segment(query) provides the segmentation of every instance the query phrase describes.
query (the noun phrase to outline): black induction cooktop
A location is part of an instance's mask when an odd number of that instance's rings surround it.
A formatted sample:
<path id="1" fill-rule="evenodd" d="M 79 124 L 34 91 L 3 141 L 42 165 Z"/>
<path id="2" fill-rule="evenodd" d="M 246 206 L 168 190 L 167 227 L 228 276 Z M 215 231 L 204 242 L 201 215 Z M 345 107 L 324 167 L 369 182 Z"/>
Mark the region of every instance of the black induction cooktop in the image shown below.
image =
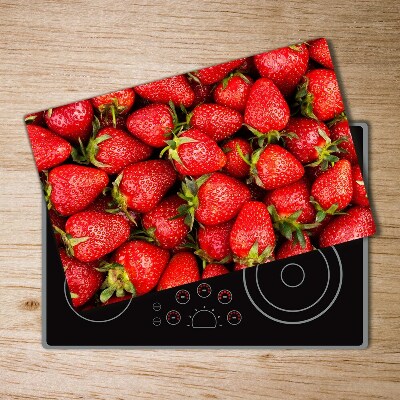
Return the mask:
<path id="1" fill-rule="evenodd" d="M 213 347 L 264 347 L 303 348 L 309 347 L 350 348 L 362 348 L 368 346 L 368 239 L 359 239 L 335 246 L 317 250 L 301 255 L 167 290 L 151 293 L 144 296 L 78 313 L 71 305 L 64 274 L 46 210 L 44 210 L 43 243 L 43 345 L 48 348 L 73 347 Z M 351 129 L 359 159 L 363 166 L 365 182 L 367 179 L 368 129 L 365 123 L 352 123 Z"/>

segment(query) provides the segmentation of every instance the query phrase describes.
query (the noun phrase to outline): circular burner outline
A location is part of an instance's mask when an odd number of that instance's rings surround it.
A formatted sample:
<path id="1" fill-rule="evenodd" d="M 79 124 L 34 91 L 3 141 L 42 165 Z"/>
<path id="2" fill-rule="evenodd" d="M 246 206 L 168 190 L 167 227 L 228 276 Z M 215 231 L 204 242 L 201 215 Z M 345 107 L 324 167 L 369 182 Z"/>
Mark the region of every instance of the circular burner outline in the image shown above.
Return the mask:
<path id="1" fill-rule="evenodd" d="M 317 300 L 309 306 L 301 309 L 285 309 L 275 305 L 266 298 L 264 294 L 261 290 L 259 283 L 258 274 L 258 267 L 257 265 L 256 276 L 256 281 L 257 287 L 261 295 L 268 304 L 277 309 L 284 312 L 291 312 L 289 313 L 301 312 L 309 309 L 316 305 L 323 297 L 327 291 L 329 286 L 330 280 L 330 274 L 329 265 L 326 258 L 323 253 L 319 250 L 318 250 L 323 257 L 325 261 L 325 264 L 327 268 L 328 276 L 327 282 L 325 288 L 323 292 Z"/>
<path id="2" fill-rule="evenodd" d="M 331 248 L 334 252 L 336 256 L 339 266 L 340 278 L 338 287 L 336 292 L 333 298 L 326 308 L 316 315 L 305 320 L 297 321 L 287 321 L 281 320 L 270 315 L 264 312 L 254 301 L 251 296 L 247 287 L 246 278 L 246 269 L 243 270 L 243 281 L 245 290 L 248 297 L 250 301 L 257 310 L 262 314 L 268 318 L 277 322 L 290 325 L 296 325 L 310 322 L 318 318 L 322 315 L 329 310 L 336 300 L 340 292 L 342 286 L 343 276 L 343 269 L 341 260 L 339 255 L 335 247 L 331 245 Z M 321 250 L 317 249 L 323 256 L 326 261 L 326 259 Z"/>
<path id="3" fill-rule="evenodd" d="M 67 291 L 67 282 L 65 278 L 64 287 L 64 292 L 67 303 L 72 311 L 78 316 L 84 320 L 88 321 L 89 322 L 100 323 L 104 323 L 109 322 L 121 316 L 129 307 L 134 297 L 132 296 L 125 308 L 118 314 L 115 316 L 106 320 L 95 320 L 87 318 L 78 313 L 73 307 L 68 298 Z"/>
<path id="4" fill-rule="evenodd" d="M 303 283 L 305 278 L 305 274 L 304 270 L 302 266 L 296 263 L 289 263 L 284 266 L 281 271 L 281 280 L 286 286 L 290 288 L 294 288 L 299 286 Z M 292 266 L 290 265 L 294 265 L 300 268 L 303 274 L 302 280 L 298 284 L 294 285 L 291 285 L 287 284 L 283 278 L 283 272 L 288 266 Z"/>

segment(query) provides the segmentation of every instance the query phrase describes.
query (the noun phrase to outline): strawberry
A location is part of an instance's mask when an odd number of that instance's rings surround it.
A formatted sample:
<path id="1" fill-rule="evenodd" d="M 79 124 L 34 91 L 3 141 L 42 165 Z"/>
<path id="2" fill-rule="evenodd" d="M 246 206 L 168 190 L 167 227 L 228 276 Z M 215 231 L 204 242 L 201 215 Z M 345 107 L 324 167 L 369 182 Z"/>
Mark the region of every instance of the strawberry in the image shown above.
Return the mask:
<path id="1" fill-rule="evenodd" d="M 124 271 L 118 270 L 119 274 L 114 280 L 120 280 L 126 283 L 127 277 L 132 284 L 136 295 L 143 295 L 155 288 L 159 280 L 169 261 L 169 255 L 168 251 L 157 246 L 144 241 L 137 240 L 133 240 L 122 245 L 115 253 L 112 260 L 124 268 Z"/>
<path id="2" fill-rule="evenodd" d="M 371 211 L 369 207 L 354 206 L 346 211 L 346 214 L 334 217 L 321 233 L 319 237 L 319 243 L 320 247 L 327 247 L 359 238 L 369 236 L 375 233 L 376 230 Z"/>
<path id="3" fill-rule="evenodd" d="M 217 143 L 206 134 L 195 128 L 192 128 L 175 137 L 171 140 L 167 141 L 168 146 L 164 148 L 160 155 L 167 151 L 170 159 L 172 159 L 175 167 L 178 172 L 183 175 L 199 176 L 219 170 L 225 165 L 226 161 L 225 155 Z"/>
<path id="4" fill-rule="evenodd" d="M 218 264 L 208 264 L 203 270 L 201 279 L 206 279 L 211 278 L 229 273 L 229 271 L 224 265 Z"/>
<path id="5" fill-rule="evenodd" d="M 48 110 L 45 113 L 45 122 L 50 130 L 67 140 L 73 143 L 77 143 L 79 139 L 84 143 L 89 137 L 91 132 L 93 116 L 93 109 L 90 100 L 85 100 Z"/>
<path id="6" fill-rule="evenodd" d="M 44 113 L 43 111 L 39 111 L 41 112 L 32 113 L 25 115 L 24 120 L 27 125 L 31 124 L 32 125 L 43 125 L 44 121 Z"/>
<path id="7" fill-rule="evenodd" d="M 315 219 L 316 213 L 314 208 L 310 202 L 310 193 L 307 182 L 303 177 L 299 180 L 286 186 L 285 186 L 269 191 L 265 197 L 264 201 L 267 206 L 273 205 L 275 208 L 279 216 L 283 218 L 291 216 L 294 213 L 300 210 L 301 212 L 297 219 L 298 223 L 307 224 L 312 223 Z"/>
<path id="8" fill-rule="evenodd" d="M 170 162 L 163 160 L 148 160 L 133 164 L 125 168 L 113 183 L 113 187 L 112 194 L 115 201 L 121 210 L 125 212 L 129 209 L 137 212 L 144 213 L 149 211 L 155 207 L 175 182 L 176 178 L 176 173 Z"/>
<path id="9" fill-rule="evenodd" d="M 242 64 L 237 68 L 237 72 L 239 72 L 245 74 L 250 74 L 253 76 L 258 74 L 258 72 L 254 64 L 254 58 L 252 57 L 247 57 L 249 58 L 245 58 Z"/>
<path id="10" fill-rule="evenodd" d="M 310 163 L 309 166 L 316 166 L 321 165 L 324 170 L 328 167 L 328 163 L 338 162 L 339 158 L 333 154 L 339 151 L 338 145 L 345 141 L 345 138 L 339 138 L 336 141 L 332 142 L 330 138 L 330 132 L 328 128 L 324 123 L 303 117 L 290 119 L 285 129 L 297 135 L 286 141 L 286 148 L 299 160 L 304 164 Z"/>
<path id="11" fill-rule="evenodd" d="M 193 102 L 191 106 L 196 107 L 197 105 L 210 102 L 212 97 L 212 92 L 213 86 L 211 85 L 204 85 L 192 79 L 191 81 L 190 79 L 190 84 L 194 93 L 195 97 Z"/>
<path id="12" fill-rule="evenodd" d="M 182 192 L 178 195 L 189 203 L 180 207 L 179 211 L 181 215 L 186 215 L 185 221 L 192 229 L 194 218 L 200 223 L 204 225 L 218 225 L 228 221 L 236 216 L 244 203 L 250 199 L 250 192 L 245 184 L 227 175 L 217 172 L 210 175 L 206 175 L 194 181 L 186 178 L 182 185 Z"/>
<path id="13" fill-rule="evenodd" d="M 285 97 L 292 94 L 297 85 L 307 70 L 309 58 L 308 50 L 306 44 L 300 44 L 278 49 L 260 54 L 254 56 L 254 62 L 257 69 L 262 77 L 271 79 Z"/>
<path id="14" fill-rule="evenodd" d="M 48 182 L 45 189 L 46 195 L 46 199 L 49 200 L 49 208 L 53 207 L 57 212 L 63 216 L 68 216 L 85 209 L 89 204 L 93 202 L 96 198 L 107 186 L 109 179 L 105 172 L 98 169 L 83 166 L 68 164 L 55 167 L 51 170 L 48 176 Z"/>
<path id="15" fill-rule="evenodd" d="M 286 127 L 290 114 L 290 110 L 284 98 L 278 89 L 272 81 L 266 78 L 261 78 L 256 81 L 251 88 L 246 105 L 244 119 L 245 123 L 251 127 L 262 133 L 267 133 L 270 131 L 279 131 Z"/>
<path id="16" fill-rule="evenodd" d="M 252 153 L 252 149 L 248 141 L 242 138 L 234 138 L 226 142 L 223 146 L 223 150 L 225 154 L 226 158 L 226 164 L 223 169 L 223 171 L 236 178 L 243 178 L 248 176 L 250 172 L 250 166 L 244 161 L 242 157 L 249 160 Z"/>
<path id="17" fill-rule="evenodd" d="M 132 227 L 137 225 L 138 214 L 131 210 L 128 211 L 129 215 L 128 218 L 127 214 L 115 207 L 117 206 L 115 202 L 111 196 L 107 195 L 108 196 L 100 196 L 84 210 L 87 211 L 94 211 L 103 213 L 108 214 L 115 214 L 120 216 L 124 218 L 128 223 Z"/>
<path id="18" fill-rule="evenodd" d="M 188 226 L 185 224 L 183 216 L 175 218 L 178 214 L 178 207 L 184 204 L 184 200 L 180 199 L 176 194 L 161 201 L 155 208 L 143 215 L 142 222 L 146 233 L 161 247 L 167 249 L 172 249 L 182 244 L 189 232 Z"/>
<path id="19" fill-rule="evenodd" d="M 216 86 L 213 94 L 214 100 L 217 104 L 228 107 L 239 112 L 243 112 L 244 111 L 253 81 L 249 76 L 246 76 L 240 73 L 241 74 L 235 74 L 226 78 Z"/>
<path id="20" fill-rule="evenodd" d="M 209 103 L 205 104 L 202 104 L 196 107 L 193 111 L 190 118 L 190 126 L 201 131 L 217 142 L 227 138 L 231 136 L 241 128 L 243 121 L 242 115 L 238 112 L 227 107 L 216 104 Z"/>
<path id="21" fill-rule="evenodd" d="M 361 171 L 359 165 L 353 165 L 352 168 L 353 193 L 353 195 L 351 202 L 352 204 L 367 207 L 369 206 L 369 202 L 367 192 L 364 183 Z"/>
<path id="22" fill-rule="evenodd" d="M 320 38 L 309 42 L 309 54 L 310 58 L 314 60 L 326 68 L 334 69 L 333 63 L 331 57 L 327 41 L 325 38 Z"/>
<path id="23" fill-rule="evenodd" d="M 73 256 L 83 262 L 88 262 L 97 260 L 116 249 L 129 238 L 130 230 L 129 224 L 121 216 L 89 211 L 84 211 L 75 214 L 68 219 L 65 226 L 65 232 L 55 227 L 56 231 L 60 234 L 65 245 L 68 255 Z"/>
<path id="24" fill-rule="evenodd" d="M 298 180 L 304 175 L 304 168 L 299 160 L 281 146 L 274 144 L 270 144 L 265 147 L 257 150 L 252 154 L 250 163 L 251 167 L 250 173 L 253 179 L 257 184 L 265 189 L 270 190 L 285 186 Z"/>
<path id="25" fill-rule="evenodd" d="M 39 172 L 46 170 L 62 163 L 70 156 L 72 148 L 69 142 L 54 134 L 50 131 L 38 125 L 31 124 L 26 127 L 31 144 L 32 149 L 37 168 Z"/>
<path id="26" fill-rule="evenodd" d="M 126 128 L 127 115 L 117 115 L 115 119 L 115 128 L 125 130 Z M 105 116 L 100 114 L 99 117 L 100 129 L 111 127 L 114 127 L 114 123 L 113 120 Z"/>
<path id="27" fill-rule="evenodd" d="M 303 248 L 300 243 L 298 241 L 292 240 L 286 240 L 279 248 L 276 253 L 276 258 L 277 260 L 305 253 L 313 250 L 313 247 L 308 236 L 306 234 L 304 237 L 306 245 Z"/>
<path id="28" fill-rule="evenodd" d="M 344 111 L 344 105 L 341 96 L 336 76 L 334 71 L 329 69 L 315 69 L 306 73 L 304 77 L 303 82 L 300 86 L 296 95 L 296 99 L 300 105 L 301 109 L 301 113 L 305 116 L 322 121 L 326 121 L 332 119 Z"/>
<path id="29" fill-rule="evenodd" d="M 222 80 L 228 73 L 237 68 L 244 62 L 244 59 L 240 59 L 220 64 L 202 69 L 191 73 L 190 75 L 193 79 L 198 81 L 204 85 L 210 85 Z"/>
<path id="30" fill-rule="evenodd" d="M 88 302 L 100 288 L 104 279 L 103 274 L 96 269 L 99 265 L 98 261 L 87 262 L 82 262 L 74 258 L 69 257 L 64 249 L 60 249 L 59 252 L 65 273 L 66 279 L 71 296 L 73 306 L 76 308 L 81 306 Z"/>
<path id="31" fill-rule="evenodd" d="M 229 239 L 231 230 L 233 225 L 233 220 L 221 224 L 210 226 L 201 226 L 198 231 L 198 238 L 199 248 L 196 252 L 201 258 L 209 262 L 228 260 L 231 260 L 231 253 Z"/>
<path id="32" fill-rule="evenodd" d="M 230 246 L 233 253 L 235 262 L 249 266 L 261 264 L 265 262 L 270 257 L 275 246 L 275 235 L 272 224 L 271 218 L 266 205 L 260 202 L 254 201 L 249 201 L 244 204 L 239 213 L 235 221 L 230 234 Z"/>
<path id="33" fill-rule="evenodd" d="M 48 212 L 48 213 L 51 223 L 53 227 L 56 227 L 61 230 L 65 230 L 65 224 L 67 219 L 66 218 L 61 216 L 52 209 L 51 208 Z M 59 245 L 63 244 L 62 243 L 61 235 L 55 230 L 54 229 L 55 240 L 56 238 L 56 243 Z"/>
<path id="34" fill-rule="evenodd" d="M 182 105 L 187 108 L 191 106 L 194 100 L 194 93 L 189 83 L 184 75 L 180 75 L 168 78 L 134 87 L 136 93 L 142 97 L 150 101 L 168 104 L 171 100 L 176 107 Z"/>
<path id="35" fill-rule="evenodd" d="M 240 271 L 248 268 L 253 266 L 251 264 L 249 267 L 249 265 L 238 263 L 240 262 L 236 262 L 234 265 L 233 271 Z M 268 263 L 271 262 L 275 260 L 275 255 L 274 251 L 273 251 L 268 259 L 265 260 L 264 263 Z"/>
<path id="36" fill-rule="evenodd" d="M 152 104 L 135 111 L 128 117 L 126 125 L 130 133 L 148 145 L 153 147 L 160 148 L 165 146 L 168 139 L 171 138 L 174 127 L 173 117 L 170 108 L 164 104 Z"/>
<path id="37" fill-rule="evenodd" d="M 133 105 L 135 100 L 135 92 L 131 87 L 126 89 L 110 93 L 92 98 L 91 100 L 93 107 L 99 111 L 103 119 L 107 120 L 111 120 L 114 128 L 118 127 L 116 118 L 120 115 L 125 115 L 129 112 Z"/>
<path id="38" fill-rule="evenodd" d="M 75 150 L 73 153 L 73 158 L 75 162 L 87 164 L 90 163 L 109 174 L 118 174 L 127 166 L 134 163 L 148 159 L 152 153 L 152 148 L 126 133 L 122 130 L 116 128 L 110 127 L 98 130 L 99 124 L 94 129 L 93 135 L 86 148 L 81 145 L 81 155 Z"/>
<path id="39" fill-rule="evenodd" d="M 343 137 L 347 139 L 346 141 L 342 142 L 340 146 L 343 151 L 335 154 L 340 158 L 349 160 L 352 165 L 357 164 L 358 160 L 351 133 L 347 118 L 342 114 L 337 121 L 334 120 L 332 125 L 330 125 L 331 139 L 335 141 Z"/>
<path id="40" fill-rule="evenodd" d="M 331 168 L 326 171 L 317 178 L 312 185 L 311 193 L 314 198 L 319 204 L 321 208 L 329 214 L 330 213 L 343 210 L 351 201 L 353 193 L 353 187 L 351 169 L 351 165 L 349 161 L 345 160 L 340 160 Z"/>
<path id="41" fill-rule="evenodd" d="M 174 255 L 169 262 L 168 265 L 162 275 L 157 287 L 157 291 L 168 289 L 170 288 L 187 284 L 200 280 L 200 276 L 196 258 L 192 253 L 188 252 L 181 252 Z"/>

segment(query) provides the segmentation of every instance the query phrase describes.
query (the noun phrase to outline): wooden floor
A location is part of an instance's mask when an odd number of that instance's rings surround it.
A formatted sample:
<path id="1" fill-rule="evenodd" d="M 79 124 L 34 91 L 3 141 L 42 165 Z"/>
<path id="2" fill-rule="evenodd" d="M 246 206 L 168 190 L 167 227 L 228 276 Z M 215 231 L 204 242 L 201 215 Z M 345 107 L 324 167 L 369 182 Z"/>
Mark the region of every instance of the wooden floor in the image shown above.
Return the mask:
<path id="1" fill-rule="evenodd" d="M 1 160 L 0 307 L 0 399 L 88 399 L 109 400 L 138 398 L 285 399 L 400 399 L 400 297 L 399 185 L 400 117 L 400 39 L 399 2 L 394 0 L 382 1 L 364 1 L 321 0 L 317 7 L 299 0 L 280 2 L 227 0 L 186 2 L 173 0 L 92 2 L 86 1 L 22 1 L 0 0 L 0 156 Z M 371 136 L 370 171 L 371 195 L 380 233 L 371 240 L 370 305 L 370 347 L 366 350 L 355 351 L 189 350 L 72 350 L 43 350 L 41 343 L 41 192 L 22 118 L 24 114 L 208 65 L 321 36 L 330 39 L 351 119 L 369 122 Z"/>

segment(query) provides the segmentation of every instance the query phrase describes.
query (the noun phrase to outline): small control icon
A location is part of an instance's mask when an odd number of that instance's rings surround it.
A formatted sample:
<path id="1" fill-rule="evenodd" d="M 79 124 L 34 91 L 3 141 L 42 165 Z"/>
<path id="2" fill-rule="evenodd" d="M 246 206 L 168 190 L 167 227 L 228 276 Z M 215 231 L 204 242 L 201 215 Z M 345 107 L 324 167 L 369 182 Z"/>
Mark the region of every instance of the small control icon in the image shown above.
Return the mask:
<path id="1" fill-rule="evenodd" d="M 153 325 L 156 326 L 160 326 L 161 324 L 161 319 L 158 317 L 154 317 L 153 320 Z"/>
<path id="2" fill-rule="evenodd" d="M 157 302 L 153 303 L 153 310 L 158 312 L 159 311 L 161 310 L 161 304 Z"/>
<path id="3" fill-rule="evenodd" d="M 242 316 L 240 312 L 236 310 L 231 310 L 227 315 L 227 321 L 232 325 L 237 325 L 241 322 L 242 318 Z"/>
<path id="4" fill-rule="evenodd" d="M 177 292 L 175 296 L 176 301 L 180 304 L 184 304 L 188 303 L 190 299 L 190 295 L 188 291 L 183 289 Z"/>
<path id="5" fill-rule="evenodd" d="M 218 294 L 218 301 L 222 304 L 229 304 L 232 300 L 232 294 L 229 290 L 225 289 L 222 289 Z"/>
<path id="6" fill-rule="evenodd" d="M 197 291 L 198 295 L 203 298 L 207 298 L 211 293 L 212 292 L 211 287 L 209 284 L 205 283 L 202 283 L 198 286 Z"/>
<path id="7" fill-rule="evenodd" d="M 172 325 L 178 325 L 181 320 L 181 316 L 179 312 L 175 310 L 170 310 L 166 315 L 166 319 L 169 324 Z"/>

